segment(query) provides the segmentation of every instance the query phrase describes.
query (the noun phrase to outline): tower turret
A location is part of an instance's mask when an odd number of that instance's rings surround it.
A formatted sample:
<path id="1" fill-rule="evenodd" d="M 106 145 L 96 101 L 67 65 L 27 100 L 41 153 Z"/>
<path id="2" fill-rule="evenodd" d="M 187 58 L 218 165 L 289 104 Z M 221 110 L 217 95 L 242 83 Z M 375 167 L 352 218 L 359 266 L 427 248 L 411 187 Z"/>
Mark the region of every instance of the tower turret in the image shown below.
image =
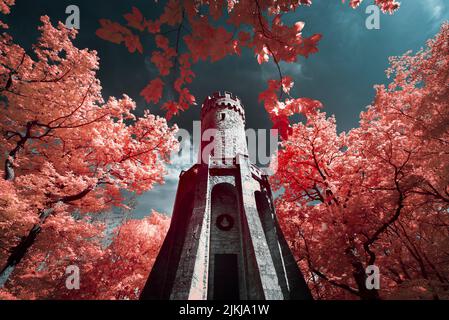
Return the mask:
<path id="1" fill-rule="evenodd" d="M 245 112 L 240 99 L 229 92 L 216 92 L 211 96 L 207 97 L 202 106 L 201 115 L 201 127 L 202 139 L 200 156 L 204 163 L 208 163 L 208 157 L 216 159 L 234 159 L 239 154 L 247 156 L 248 154 L 245 131 Z"/>

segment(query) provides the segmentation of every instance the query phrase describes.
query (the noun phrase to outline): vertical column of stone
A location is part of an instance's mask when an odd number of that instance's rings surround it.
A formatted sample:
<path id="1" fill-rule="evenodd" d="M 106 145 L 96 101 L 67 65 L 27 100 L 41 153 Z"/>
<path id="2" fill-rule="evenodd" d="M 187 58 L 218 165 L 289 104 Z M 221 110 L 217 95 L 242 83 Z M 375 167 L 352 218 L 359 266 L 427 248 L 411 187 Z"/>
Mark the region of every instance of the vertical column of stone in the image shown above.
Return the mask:
<path id="1" fill-rule="evenodd" d="M 277 232 L 277 237 L 280 250 L 281 250 L 283 265 L 285 271 L 289 292 L 289 296 L 285 299 L 294 300 L 313 300 L 313 297 L 301 271 L 294 257 L 284 236 L 278 221 L 271 188 L 270 184 L 266 182 L 266 187 L 271 208 L 273 215 L 275 228 Z"/>
<path id="2" fill-rule="evenodd" d="M 278 277 L 279 283 L 283 291 L 284 298 L 288 298 L 289 294 L 289 287 L 286 275 L 285 267 L 280 245 L 278 241 L 278 233 L 276 227 L 274 208 L 272 208 L 268 198 L 272 194 L 268 194 L 265 190 L 265 188 L 270 188 L 265 176 L 261 189 L 262 191 L 257 194 L 256 198 L 257 206 L 271 255 Z"/>
<path id="3" fill-rule="evenodd" d="M 194 206 L 191 220 L 188 229 L 184 245 L 171 296 L 171 300 L 207 300 L 207 295 L 209 260 L 210 217 L 209 169 L 207 165 L 201 165 L 199 170 L 196 190 L 194 196 Z"/>
<path id="4" fill-rule="evenodd" d="M 284 298 L 281 288 L 279 284 L 278 278 L 274 264 L 272 260 L 269 248 L 257 209 L 254 193 L 259 188 L 255 185 L 258 184 L 253 178 L 251 173 L 249 159 L 241 155 L 238 155 L 238 162 L 240 170 L 241 185 L 242 199 L 244 211 L 242 215 L 242 219 L 246 219 L 246 223 L 249 231 L 250 242 L 252 245 L 260 279 L 265 298 L 268 300 L 283 300 Z"/>

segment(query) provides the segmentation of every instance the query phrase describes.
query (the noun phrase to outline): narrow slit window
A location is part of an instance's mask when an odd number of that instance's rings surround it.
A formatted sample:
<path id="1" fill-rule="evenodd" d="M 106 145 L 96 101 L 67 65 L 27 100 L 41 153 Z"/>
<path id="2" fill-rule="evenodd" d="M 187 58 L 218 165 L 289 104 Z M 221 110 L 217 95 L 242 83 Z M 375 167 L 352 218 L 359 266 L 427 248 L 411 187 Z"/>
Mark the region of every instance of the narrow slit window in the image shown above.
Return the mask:
<path id="1" fill-rule="evenodd" d="M 221 121 L 224 121 L 226 117 L 226 114 L 225 113 L 221 113 Z"/>

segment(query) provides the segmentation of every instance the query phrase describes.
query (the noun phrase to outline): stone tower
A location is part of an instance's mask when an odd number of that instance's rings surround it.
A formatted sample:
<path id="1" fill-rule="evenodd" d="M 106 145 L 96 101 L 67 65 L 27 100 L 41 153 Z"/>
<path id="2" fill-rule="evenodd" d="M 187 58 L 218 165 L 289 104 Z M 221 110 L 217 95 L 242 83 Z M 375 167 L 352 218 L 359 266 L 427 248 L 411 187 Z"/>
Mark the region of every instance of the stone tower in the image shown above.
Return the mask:
<path id="1" fill-rule="evenodd" d="M 140 299 L 163 300 L 271 300 L 312 299 L 309 290 L 284 238 L 277 222 L 271 189 L 266 175 L 249 161 L 245 132 L 245 114 L 240 99 L 226 92 L 216 93 L 204 102 L 201 113 L 202 140 L 208 140 L 213 142 L 202 143 L 198 163 L 189 170 L 181 173 L 170 229 L 144 289 Z"/>

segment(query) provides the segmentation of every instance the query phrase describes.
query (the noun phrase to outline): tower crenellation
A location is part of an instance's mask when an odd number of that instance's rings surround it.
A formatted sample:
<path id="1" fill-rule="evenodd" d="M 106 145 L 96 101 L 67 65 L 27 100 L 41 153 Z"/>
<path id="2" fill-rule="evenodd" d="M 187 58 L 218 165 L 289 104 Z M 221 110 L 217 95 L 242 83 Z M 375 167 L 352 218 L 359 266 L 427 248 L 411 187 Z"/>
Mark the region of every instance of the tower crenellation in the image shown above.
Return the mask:
<path id="1" fill-rule="evenodd" d="M 217 109 L 218 108 L 226 108 L 234 111 L 238 113 L 241 117 L 244 123 L 246 122 L 245 113 L 244 108 L 241 101 L 239 97 L 229 92 L 225 91 L 223 92 L 216 92 L 212 95 L 207 97 L 203 104 L 201 114 L 202 118 L 209 112 Z"/>

